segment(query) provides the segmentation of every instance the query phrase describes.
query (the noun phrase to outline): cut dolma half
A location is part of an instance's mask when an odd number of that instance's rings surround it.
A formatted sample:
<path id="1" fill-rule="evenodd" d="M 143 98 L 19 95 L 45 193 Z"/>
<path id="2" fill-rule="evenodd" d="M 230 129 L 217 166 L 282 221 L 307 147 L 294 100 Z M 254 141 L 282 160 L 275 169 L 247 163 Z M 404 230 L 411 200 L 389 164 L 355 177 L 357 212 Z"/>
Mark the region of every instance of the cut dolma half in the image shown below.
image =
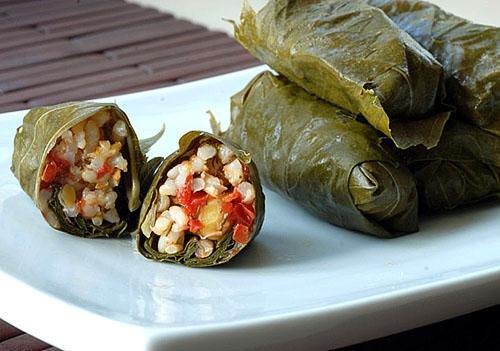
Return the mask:
<path id="1" fill-rule="evenodd" d="M 368 5 L 361 0 L 327 0 L 323 1 L 272 0 L 257 14 L 245 3 L 241 16 L 241 23 L 235 26 L 235 38 L 256 57 L 286 77 L 311 93 L 355 114 L 362 114 L 371 125 L 392 139 L 400 149 L 422 144 L 429 148 L 436 145 L 449 115 L 449 108 L 440 105 L 444 94 L 444 79 L 441 65 L 409 35 L 400 29 L 379 9 Z"/>
<path id="2" fill-rule="evenodd" d="M 405 150 L 405 156 L 408 166 L 416 178 L 420 202 L 423 206 L 433 209 L 452 209 L 458 206 L 479 201 L 487 197 L 500 197 L 500 138 L 475 126 L 457 121 L 450 121 L 444 131 L 440 142 L 437 147 L 429 150 L 419 147 Z"/>
<path id="3" fill-rule="evenodd" d="M 400 28 L 406 31 L 425 48 L 430 51 L 443 66 L 445 72 L 447 93 L 450 100 L 457 108 L 458 113 L 474 124 L 499 136 L 500 130 L 500 28 L 480 24 L 476 24 L 446 12 L 437 6 L 424 1 L 398 0 L 368 0 L 369 3 L 381 8 Z"/>
<path id="4" fill-rule="evenodd" d="M 19 181 L 23 189 L 33 200 L 50 226 L 64 232 L 83 237 L 107 237 L 118 236 L 126 230 L 128 223 L 132 221 L 132 213 L 140 207 L 140 186 L 139 173 L 145 164 L 145 158 L 141 152 L 138 139 L 125 113 L 114 104 L 87 102 L 71 102 L 58 105 L 34 108 L 25 117 L 15 136 L 11 170 Z"/>
<path id="5" fill-rule="evenodd" d="M 309 94 L 301 88 L 282 77 L 275 77 L 269 72 L 264 72 L 256 77 L 240 92 L 231 98 L 231 123 L 224 135 L 251 153 L 263 179 L 269 187 L 294 200 L 311 212 L 336 225 L 381 237 L 388 238 L 418 230 L 417 215 L 417 194 L 413 175 L 381 144 L 384 137 L 368 125 L 357 120 L 354 115 Z"/>
<path id="6" fill-rule="evenodd" d="M 202 267 L 218 265 L 227 262 L 239 253 L 260 231 L 264 217 L 264 197 L 261 187 L 258 172 L 249 154 L 233 144 L 211 134 L 192 130 L 179 140 L 179 149 L 164 160 L 155 176 L 141 209 L 137 239 L 138 249 L 145 257 L 159 261 L 177 263 L 192 267 Z"/>

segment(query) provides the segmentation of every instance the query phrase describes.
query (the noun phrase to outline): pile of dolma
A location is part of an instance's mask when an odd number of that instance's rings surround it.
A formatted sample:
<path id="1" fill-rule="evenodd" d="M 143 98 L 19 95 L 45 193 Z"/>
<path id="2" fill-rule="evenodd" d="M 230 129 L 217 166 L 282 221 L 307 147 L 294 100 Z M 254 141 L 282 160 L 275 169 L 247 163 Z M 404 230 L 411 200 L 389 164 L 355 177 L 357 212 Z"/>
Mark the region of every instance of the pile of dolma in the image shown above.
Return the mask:
<path id="1" fill-rule="evenodd" d="M 233 22 L 236 39 L 256 57 L 283 76 L 274 76 L 269 72 L 259 75 L 231 99 L 231 123 L 225 135 L 251 152 L 264 180 L 269 187 L 294 200 L 315 214 L 337 225 L 382 237 L 389 237 L 417 230 L 416 208 L 431 210 L 448 209 L 500 195 L 500 115 L 498 87 L 500 83 L 500 28 L 475 24 L 445 12 L 438 7 L 423 1 L 401 0 L 271 0 L 257 13 L 244 3 L 239 23 Z M 382 171 L 373 165 L 391 165 Z M 415 181 L 418 194 L 418 206 L 413 186 Z"/>
<path id="2" fill-rule="evenodd" d="M 435 146 L 439 140 L 444 126 L 449 117 L 449 108 L 441 104 L 444 94 L 444 79 L 442 67 L 430 53 L 423 48 L 405 32 L 401 30 L 379 9 L 368 5 L 362 0 L 309 1 L 287 0 L 270 0 L 257 15 L 247 4 L 242 11 L 240 24 L 235 26 L 235 38 L 256 57 L 287 78 L 313 94 L 353 113 L 360 114 L 375 128 L 391 138 L 398 147 L 405 148 L 422 144 L 429 148 Z"/>
<path id="3" fill-rule="evenodd" d="M 162 134 L 139 141 L 125 113 L 114 104 L 75 102 L 32 109 L 25 117 L 15 136 L 11 169 L 25 191 L 32 199 L 50 226 L 67 233 L 88 238 L 120 236 L 124 232 L 135 232 L 139 252 L 147 258 L 194 267 L 206 267 L 226 263 L 242 251 L 259 233 L 264 219 L 264 197 L 259 178 L 270 188 L 295 201 L 312 213 L 335 225 L 383 238 L 389 238 L 418 231 L 418 209 L 435 210 L 450 209 L 500 195 L 499 46 L 500 28 L 471 23 L 424 1 L 402 0 L 272 0 L 257 14 L 245 2 L 239 23 L 234 23 L 236 39 L 255 56 L 279 73 L 262 72 L 231 98 L 231 124 L 223 134 L 213 123 L 214 134 L 192 130 L 179 140 L 179 149 L 170 156 L 148 160 L 145 155 Z"/>

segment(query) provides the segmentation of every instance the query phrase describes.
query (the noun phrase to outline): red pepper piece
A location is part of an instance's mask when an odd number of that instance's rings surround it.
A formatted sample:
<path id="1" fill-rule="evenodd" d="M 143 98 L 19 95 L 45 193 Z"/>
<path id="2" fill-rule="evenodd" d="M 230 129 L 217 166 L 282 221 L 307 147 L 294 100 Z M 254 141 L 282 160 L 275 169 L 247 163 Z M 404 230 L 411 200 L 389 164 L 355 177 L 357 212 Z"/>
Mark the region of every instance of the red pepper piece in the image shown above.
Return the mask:
<path id="1" fill-rule="evenodd" d="M 231 202 L 223 202 L 221 207 L 223 212 L 228 213 L 230 213 L 232 210 L 234 206 L 233 205 Z"/>
<path id="2" fill-rule="evenodd" d="M 189 231 L 193 233 L 194 233 L 203 228 L 203 224 L 197 219 L 191 218 L 189 221 Z"/>
<path id="3" fill-rule="evenodd" d="M 255 211 L 252 205 L 250 204 L 242 204 L 242 205 L 244 209 L 245 213 L 247 216 L 249 218 L 253 221 L 255 218 Z"/>
<path id="4" fill-rule="evenodd" d="M 112 170 L 112 168 L 108 163 L 104 163 L 97 171 L 97 178 L 101 178 L 102 177 L 108 173 Z"/>
<path id="5" fill-rule="evenodd" d="M 193 178 L 191 174 L 187 176 L 185 185 L 177 191 L 177 198 L 179 202 L 186 210 L 191 220 L 196 221 L 194 226 L 198 231 L 202 226 L 201 222 L 197 221 L 194 217 L 197 213 L 199 209 L 202 205 L 206 204 L 209 195 L 202 191 L 199 191 L 195 193 L 192 192 L 191 186 Z M 190 230 L 192 231 L 196 229 Z"/>
<path id="6" fill-rule="evenodd" d="M 56 154 L 51 152 L 47 157 L 47 162 L 53 162 L 57 165 L 58 171 L 59 174 L 68 171 L 71 165 L 70 162 Z"/>
<path id="7" fill-rule="evenodd" d="M 58 181 L 69 169 L 71 165 L 70 162 L 64 159 L 53 153 L 49 153 L 47 157 L 46 164 L 41 177 L 41 188 L 47 188 L 52 184 Z"/>
<path id="8" fill-rule="evenodd" d="M 50 184 L 51 183 L 56 179 L 58 172 L 58 167 L 56 163 L 57 162 L 51 161 L 46 164 L 46 165 L 43 171 L 41 179 L 44 183 Z"/>
<path id="9" fill-rule="evenodd" d="M 70 167 L 71 166 L 70 162 L 66 160 L 55 155 L 52 159 L 57 164 L 59 169 L 62 171 L 66 172 Z"/>
<path id="10" fill-rule="evenodd" d="M 177 198 L 180 204 L 186 208 L 188 207 L 191 202 L 192 196 L 191 184 L 193 179 L 193 175 L 189 174 L 186 179 L 186 182 L 183 187 L 177 190 Z"/>
<path id="11" fill-rule="evenodd" d="M 223 197 L 222 201 L 228 203 L 233 202 L 240 202 L 241 200 L 241 193 L 236 189 L 238 188 L 234 188 L 232 192 L 229 194 Z"/>
<path id="12" fill-rule="evenodd" d="M 193 194 L 192 193 L 192 198 L 190 203 L 186 208 L 187 211 L 189 216 L 195 216 L 198 211 L 200 207 L 206 204 L 208 198 L 208 194 L 207 194 L 202 191 L 199 191 Z"/>
<path id="13" fill-rule="evenodd" d="M 234 241 L 239 243 L 242 244 L 246 244 L 249 240 L 249 228 L 246 226 L 241 224 L 237 224 L 234 229 L 232 237 Z"/>
<path id="14" fill-rule="evenodd" d="M 248 208 L 245 204 L 239 203 L 233 206 L 234 207 L 230 214 L 229 214 L 228 218 L 231 223 L 242 224 L 248 227 L 252 227 L 255 216 L 254 211 L 252 207 Z"/>

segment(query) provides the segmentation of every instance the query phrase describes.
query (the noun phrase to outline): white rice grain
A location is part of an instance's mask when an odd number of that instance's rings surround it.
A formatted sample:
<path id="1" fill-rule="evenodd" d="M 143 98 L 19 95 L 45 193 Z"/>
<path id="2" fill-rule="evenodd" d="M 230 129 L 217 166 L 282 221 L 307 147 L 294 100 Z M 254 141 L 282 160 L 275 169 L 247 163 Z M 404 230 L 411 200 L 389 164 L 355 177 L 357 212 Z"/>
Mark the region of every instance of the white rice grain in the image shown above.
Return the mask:
<path id="1" fill-rule="evenodd" d="M 211 240 L 203 239 L 198 241 L 198 245 L 197 248 L 195 252 L 195 256 L 199 258 L 204 258 L 209 257 L 212 253 L 214 249 L 214 242 Z"/>
<path id="2" fill-rule="evenodd" d="M 200 146 L 197 151 L 197 156 L 203 160 L 205 161 L 213 157 L 217 154 L 217 150 L 216 149 L 213 145 L 208 144 L 204 144 Z"/>
<path id="3" fill-rule="evenodd" d="M 232 159 L 234 156 L 234 154 L 231 149 L 229 149 L 226 145 L 222 144 L 220 144 L 218 148 L 218 156 L 222 163 L 225 164 L 229 163 Z"/>
<path id="4" fill-rule="evenodd" d="M 167 179 L 164 183 L 164 184 L 160 186 L 159 191 L 160 195 L 165 196 L 175 196 L 177 191 L 177 187 L 174 181 L 170 179 Z"/>
<path id="5" fill-rule="evenodd" d="M 233 186 L 237 186 L 243 179 L 243 168 L 240 161 L 238 159 L 234 159 L 233 161 L 223 167 L 224 174 L 226 178 Z"/>

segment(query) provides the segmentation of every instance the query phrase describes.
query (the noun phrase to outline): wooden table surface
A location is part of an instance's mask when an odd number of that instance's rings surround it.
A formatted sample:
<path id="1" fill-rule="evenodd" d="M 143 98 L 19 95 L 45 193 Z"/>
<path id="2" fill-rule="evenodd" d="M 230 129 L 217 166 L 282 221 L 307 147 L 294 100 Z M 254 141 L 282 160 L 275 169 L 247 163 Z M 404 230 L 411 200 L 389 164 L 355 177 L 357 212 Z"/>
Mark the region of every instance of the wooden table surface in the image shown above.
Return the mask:
<path id="1" fill-rule="evenodd" d="M 57 103 L 63 101 L 109 96 L 170 85 L 233 71 L 257 65 L 257 61 L 229 36 L 220 32 L 209 31 L 205 28 L 176 18 L 168 14 L 126 3 L 121 0 L 0 0 L 0 112 L 24 109 L 39 105 Z"/>
<path id="2" fill-rule="evenodd" d="M 24 109 L 39 105 L 109 96 L 166 86 L 247 68 L 260 64 L 231 38 L 224 33 L 211 31 L 203 27 L 175 18 L 171 15 L 144 8 L 117 0 L 0 0 L 0 112 Z M 347 348 L 344 350 L 433 350 L 438 349 L 485 350 L 500 349 L 500 317 L 500 305 L 486 310 L 414 330 Z M 58 350 L 53 347 L 0 320 L 0 351 L 15 350 L 23 351 Z"/>

